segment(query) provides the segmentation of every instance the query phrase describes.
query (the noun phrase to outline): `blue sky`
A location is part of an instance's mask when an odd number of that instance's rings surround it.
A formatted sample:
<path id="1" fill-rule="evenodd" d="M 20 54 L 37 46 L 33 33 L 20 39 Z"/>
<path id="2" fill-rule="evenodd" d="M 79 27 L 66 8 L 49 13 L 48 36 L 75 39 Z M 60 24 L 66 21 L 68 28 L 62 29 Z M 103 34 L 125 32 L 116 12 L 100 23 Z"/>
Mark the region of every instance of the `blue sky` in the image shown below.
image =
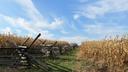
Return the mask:
<path id="1" fill-rule="evenodd" d="M 107 36 L 110 35 L 123 34 L 128 32 L 128 0 L 0 0 L 0 32 L 2 33 L 6 33 L 10 32 L 10 33 L 19 35 L 23 36 L 27 35 L 30 36 L 35 37 L 39 32 L 42 33 L 42 38 L 45 38 L 55 40 L 64 40 L 72 42 L 76 42 L 79 43 L 86 40 L 98 39 L 102 39 L 103 38 L 107 35 Z"/>

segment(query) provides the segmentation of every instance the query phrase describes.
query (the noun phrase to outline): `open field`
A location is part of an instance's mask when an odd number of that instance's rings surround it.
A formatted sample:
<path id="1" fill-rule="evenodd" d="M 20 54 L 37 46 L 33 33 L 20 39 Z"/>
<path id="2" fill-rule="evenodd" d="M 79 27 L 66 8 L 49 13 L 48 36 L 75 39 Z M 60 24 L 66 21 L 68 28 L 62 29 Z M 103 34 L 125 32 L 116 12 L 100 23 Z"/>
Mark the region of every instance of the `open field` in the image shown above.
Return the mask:
<path id="1" fill-rule="evenodd" d="M 72 46 L 74 45 L 64 41 L 54 41 L 50 40 L 36 39 L 37 37 L 41 35 L 40 33 L 35 39 L 31 38 L 27 41 L 27 37 L 20 37 L 12 35 L 0 35 L 0 72 L 72 72 L 74 70 L 76 57 L 75 58 L 76 47 Z M 25 46 L 28 48 L 26 48 L 22 47 Z M 32 47 L 31 45 L 32 43 Z M 20 45 L 21 47 L 19 47 Z"/>
<path id="2" fill-rule="evenodd" d="M 67 47 L 70 49 L 66 49 L 64 54 L 60 54 L 60 55 L 54 58 L 47 57 L 43 57 L 35 60 L 38 60 L 40 64 L 47 64 L 47 66 L 45 67 L 51 68 L 47 71 L 50 72 L 127 72 L 128 70 L 128 36 L 126 35 L 124 36 L 116 36 L 112 38 L 108 38 L 101 40 L 90 41 L 86 41 L 81 44 L 79 48 L 71 49 L 70 48 L 72 47 Z M 22 43 L 28 38 L 23 37 L 19 37 L 11 35 L 1 35 L 0 38 L 1 49 L 2 47 L 9 48 L 15 48 L 15 45 L 22 45 Z M 46 72 L 40 68 L 35 66 L 30 69 L 24 69 L 12 68 L 4 66 L 1 66 L 0 72 L 36 72 Z M 42 39 L 39 39 L 34 43 L 33 48 L 38 49 L 39 46 L 44 47 L 44 43 L 42 46 L 41 40 L 42 41 L 46 41 Z M 67 42 L 61 41 L 57 41 L 59 42 L 54 46 L 57 46 L 59 48 L 60 46 L 71 45 Z M 56 41 L 47 40 L 47 41 L 45 44 L 45 45 L 49 45 L 54 43 Z M 34 39 L 30 38 L 30 42 L 29 40 L 25 45 L 25 46 L 29 46 Z"/>
<path id="3" fill-rule="evenodd" d="M 128 70 L 128 39 L 127 35 L 121 37 L 119 36 L 115 36 L 117 37 L 102 40 L 96 41 L 87 41 L 81 44 L 80 49 L 78 53 L 77 54 L 77 58 L 79 61 L 77 67 L 78 68 L 77 71 L 80 72 L 127 72 Z"/>

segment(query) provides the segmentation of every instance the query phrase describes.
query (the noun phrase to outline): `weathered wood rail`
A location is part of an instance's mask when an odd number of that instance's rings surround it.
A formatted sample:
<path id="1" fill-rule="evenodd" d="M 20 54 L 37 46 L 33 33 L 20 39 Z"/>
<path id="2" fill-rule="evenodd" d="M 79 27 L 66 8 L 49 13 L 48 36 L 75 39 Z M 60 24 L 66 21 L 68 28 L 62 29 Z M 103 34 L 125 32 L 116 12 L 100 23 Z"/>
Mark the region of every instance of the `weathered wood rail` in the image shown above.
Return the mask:
<path id="1" fill-rule="evenodd" d="M 22 46 L 17 46 L 13 48 L 0 48 L 0 65 L 4 65 L 14 67 L 22 67 L 20 66 L 29 68 L 33 66 L 34 66 L 38 67 L 42 69 L 46 72 L 48 72 L 48 71 L 50 67 L 48 67 L 47 63 L 44 62 L 44 63 L 38 61 L 37 59 L 40 59 L 45 57 L 49 57 L 54 58 L 60 55 L 70 51 L 74 48 L 73 46 L 75 46 L 75 44 L 72 46 L 58 46 L 57 48 L 57 45 L 56 47 L 57 41 L 53 44 L 49 46 L 48 44 L 48 46 L 42 45 L 42 46 L 40 45 L 36 47 L 33 48 L 32 46 L 36 40 L 40 37 L 41 34 L 39 34 L 34 40 L 29 47 L 23 46 L 26 42 L 30 39 L 28 38 L 22 45 Z M 46 41 L 43 41 L 45 42 L 42 42 L 43 45 Z"/>
<path id="2" fill-rule="evenodd" d="M 43 63 L 39 61 L 38 62 L 38 58 L 42 58 L 42 53 L 38 51 L 41 49 L 34 49 L 30 48 L 32 49 L 26 48 L 0 48 L 0 65 L 10 66 L 11 67 L 18 68 L 18 67 L 22 68 L 26 68 L 37 67 L 41 69 L 43 69 L 43 71 L 48 72 L 49 68 L 45 62 Z"/>
<path id="3" fill-rule="evenodd" d="M 23 66 L 26 67 L 30 67 L 34 65 L 36 65 L 38 67 L 43 68 L 47 70 L 48 70 L 47 64 L 43 63 L 38 61 L 38 59 L 42 59 L 46 57 L 44 53 L 44 52 L 41 51 L 45 49 L 47 50 L 45 51 L 49 51 L 53 52 L 48 54 L 50 54 L 50 56 L 55 57 L 54 55 L 56 55 L 54 53 L 58 52 L 61 56 L 60 50 L 58 50 L 62 48 L 56 47 L 58 48 L 57 52 L 54 48 L 57 48 L 55 47 L 44 46 L 41 48 L 24 48 L 20 47 L 14 48 L 0 48 L 0 65 L 4 65 L 14 67 L 19 67 Z M 41 65 L 42 64 L 44 65 Z"/>

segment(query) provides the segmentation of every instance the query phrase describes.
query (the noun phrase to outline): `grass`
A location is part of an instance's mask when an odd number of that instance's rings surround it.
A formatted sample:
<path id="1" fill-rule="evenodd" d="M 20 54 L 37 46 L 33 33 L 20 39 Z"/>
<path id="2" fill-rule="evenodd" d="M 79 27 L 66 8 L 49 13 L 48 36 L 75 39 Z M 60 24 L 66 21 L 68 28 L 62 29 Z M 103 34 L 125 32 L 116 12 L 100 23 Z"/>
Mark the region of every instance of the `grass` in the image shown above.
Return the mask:
<path id="1" fill-rule="evenodd" d="M 55 72 L 72 72 L 74 70 L 76 62 L 76 55 L 75 55 L 77 50 L 74 50 L 70 52 L 55 59 L 51 59 L 47 61 L 48 63 L 53 64 L 57 67 L 59 67 L 57 68 L 59 69 L 55 68 Z M 53 72 L 54 72 L 54 71 L 53 70 Z"/>
<path id="2" fill-rule="evenodd" d="M 40 61 L 45 60 L 46 60 L 46 63 L 50 65 L 47 65 L 50 67 L 50 71 L 48 72 L 71 72 L 75 65 L 74 66 L 75 60 L 75 51 L 71 51 L 73 52 L 70 52 L 55 59 L 43 59 Z M 0 34 L 0 48 L 14 48 L 18 46 L 23 44 L 23 42 L 29 37 L 22 37 L 14 35 L 7 34 L 7 35 Z M 10 68 L 5 66 L 1 66 L 0 68 L 0 72 L 43 72 L 42 69 L 37 68 L 27 69 L 20 69 Z M 38 39 L 33 45 L 34 49 L 35 48 L 42 46 L 43 46 L 42 42 L 44 42 L 45 40 L 43 39 Z M 57 41 L 57 44 L 54 46 L 62 47 L 66 45 L 69 45 L 69 43 L 65 41 Z M 32 42 L 34 39 L 35 38 L 30 38 L 29 41 L 27 41 L 24 45 L 28 47 L 29 47 Z M 48 40 L 46 38 L 46 42 L 45 42 L 44 46 L 45 45 L 50 45 L 54 43 L 56 41 Z"/>
<path id="3" fill-rule="evenodd" d="M 43 62 L 45 59 L 46 62 L 44 63 L 47 63 L 49 68 L 50 68 L 49 72 L 73 72 L 75 67 L 76 59 L 76 55 L 75 55 L 77 50 L 71 50 L 73 51 L 69 52 L 68 53 L 58 57 L 58 58 L 53 59 L 49 59 L 49 58 L 38 60 L 41 62 Z M 30 69 L 19 69 L 9 68 L 5 66 L 1 66 L 3 67 L 0 67 L 0 72 L 46 72 L 41 69 L 34 67 Z"/>

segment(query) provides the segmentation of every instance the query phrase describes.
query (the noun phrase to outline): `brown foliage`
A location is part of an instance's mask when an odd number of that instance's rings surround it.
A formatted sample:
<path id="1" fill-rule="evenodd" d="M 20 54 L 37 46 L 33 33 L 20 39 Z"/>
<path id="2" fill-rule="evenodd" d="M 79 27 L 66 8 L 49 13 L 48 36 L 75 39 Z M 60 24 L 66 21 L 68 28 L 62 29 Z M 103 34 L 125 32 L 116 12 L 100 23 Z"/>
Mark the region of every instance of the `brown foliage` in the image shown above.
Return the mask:
<path id="1" fill-rule="evenodd" d="M 85 42 L 80 46 L 80 50 L 77 54 L 77 59 L 81 60 L 83 62 L 79 62 L 80 66 L 81 65 L 78 70 L 80 72 L 126 72 L 124 71 L 128 70 L 128 37 L 126 36 L 121 37 L 117 36 L 115 38 L 111 39 L 106 39 L 98 41 L 89 41 Z"/>
<path id="2" fill-rule="evenodd" d="M 3 34 L 0 34 L 0 48 L 4 47 L 4 48 L 12 48 L 18 46 L 18 45 L 22 45 L 28 37 L 20 37 L 20 36 L 16 36 L 16 35 L 10 35 L 11 34 L 3 35 Z M 34 43 L 33 47 L 39 46 L 42 45 L 42 43 L 45 39 L 39 39 Z M 57 43 L 56 46 L 68 45 L 69 43 L 64 41 L 57 41 Z M 26 42 L 25 46 L 28 46 L 29 47 L 33 40 L 34 40 L 34 38 L 31 38 Z M 55 41 L 52 40 L 48 40 L 46 41 L 45 45 L 49 45 L 49 44 L 51 45 L 54 44 Z M 41 41 L 42 41 L 42 42 Z"/>

